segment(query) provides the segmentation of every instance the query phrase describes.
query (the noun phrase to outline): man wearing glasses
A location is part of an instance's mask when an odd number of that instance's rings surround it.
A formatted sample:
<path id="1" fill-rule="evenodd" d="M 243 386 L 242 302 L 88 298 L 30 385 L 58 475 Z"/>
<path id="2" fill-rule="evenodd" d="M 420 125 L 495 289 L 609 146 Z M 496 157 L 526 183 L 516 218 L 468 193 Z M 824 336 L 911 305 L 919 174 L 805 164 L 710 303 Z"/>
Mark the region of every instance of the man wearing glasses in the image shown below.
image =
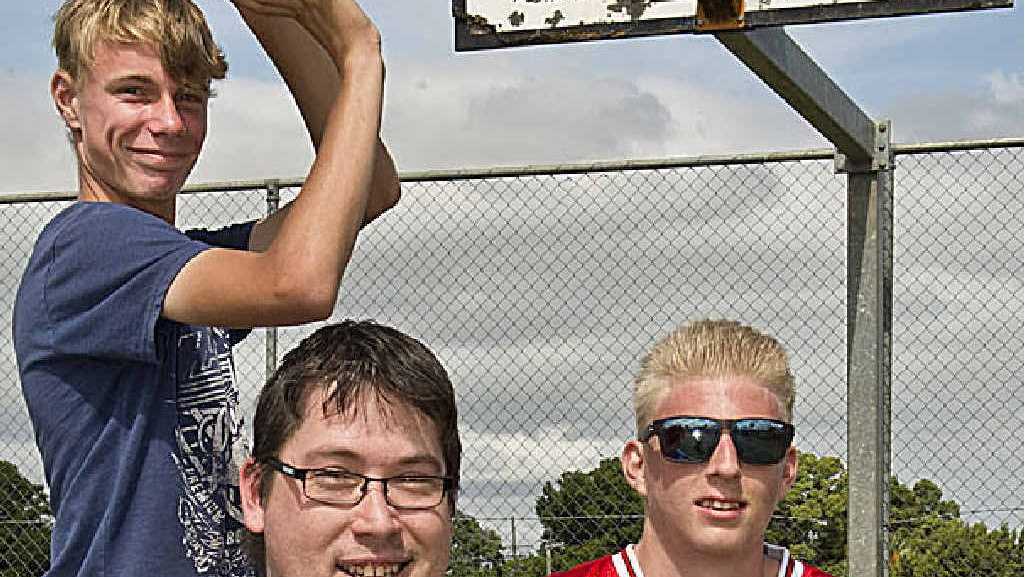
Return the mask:
<path id="1" fill-rule="evenodd" d="M 793 378 L 784 349 L 776 340 L 735 322 L 704 320 L 680 327 L 659 342 L 645 357 L 635 383 L 634 401 L 638 438 L 627 442 L 622 453 L 622 466 L 627 482 L 645 499 L 645 517 L 640 541 L 615 554 L 585 563 L 555 577 L 828 577 L 827 573 L 793 559 L 786 548 L 763 543 L 765 531 L 777 503 L 786 495 L 797 475 L 797 450 L 792 444 L 794 429 L 791 420 L 795 394 Z"/>
<path id="2" fill-rule="evenodd" d="M 254 421 L 254 450 L 241 470 L 240 481 L 245 522 L 251 533 L 250 552 L 267 577 L 320 577 L 344 575 L 355 577 L 440 577 L 447 570 L 459 475 L 461 450 L 453 388 L 444 368 L 423 344 L 397 330 L 370 322 L 346 322 L 321 328 L 290 352 L 261 392 Z"/>

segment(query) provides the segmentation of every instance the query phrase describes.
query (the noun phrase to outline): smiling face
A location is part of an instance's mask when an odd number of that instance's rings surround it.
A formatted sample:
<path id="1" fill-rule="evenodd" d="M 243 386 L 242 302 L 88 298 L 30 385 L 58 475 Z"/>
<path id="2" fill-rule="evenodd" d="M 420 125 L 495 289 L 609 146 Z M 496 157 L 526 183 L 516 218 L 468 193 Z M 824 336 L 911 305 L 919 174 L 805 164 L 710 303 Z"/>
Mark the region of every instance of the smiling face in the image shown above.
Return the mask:
<path id="1" fill-rule="evenodd" d="M 784 497 L 796 477 L 797 451 L 792 446 L 781 463 L 772 465 L 753 465 L 740 463 L 727 430 L 723 432 L 715 452 L 707 463 L 673 463 L 662 458 L 657 435 L 644 444 L 636 440 L 628 442 L 623 453 L 623 467 L 628 481 L 646 500 L 646 515 L 642 545 L 654 546 L 676 559 L 711 556 L 729 558 L 745 555 L 760 556 L 765 530 L 778 501 Z M 786 420 L 780 402 L 774 394 L 750 377 L 696 377 L 672 383 L 656 405 L 654 419 L 680 415 L 703 416 L 719 419 L 758 417 Z"/>
<path id="2" fill-rule="evenodd" d="M 386 503 L 381 483 L 371 483 L 361 502 L 354 506 L 326 505 L 304 497 L 301 481 L 275 473 L 260 502 L 259 468 L 247 463 L 241 476 L 246 525 L 251 532 L 263 534 L 268 577 L 359 577 L 363 576 L 440 577 L 447 570 L 452 533 L 450 502 L 446 499 L 435 508 L 424 510 L 397 510 Z M 402 475 L 445 476 L 445 469 L 437 427 L 422 414 L 402 404 L 385 404 L 368 398 L 354 404 L 358 411 L 324 414 L 322 392 L 316 392 L 307 399 L 304 422 L 283 445 L 277 458 L 298 468 L 339 468 L 371 477 L 384 478 Z"/>
<path id="3" fill-rule="evenodd" d="M 167 73 L 157 52 L 150 45 L 107 42 L 96 44 L 93 63 L 76 83 L 65 71 L 58 71 L 53 78 L 51 89 L 55 102 L 71 133 L 79 164 L 79 195 L 81 199 L 127 204 L 173 222 L 175 197 L 195 164 L 205 139 L 207 124 L 207 93 L 178 83 Z"/>

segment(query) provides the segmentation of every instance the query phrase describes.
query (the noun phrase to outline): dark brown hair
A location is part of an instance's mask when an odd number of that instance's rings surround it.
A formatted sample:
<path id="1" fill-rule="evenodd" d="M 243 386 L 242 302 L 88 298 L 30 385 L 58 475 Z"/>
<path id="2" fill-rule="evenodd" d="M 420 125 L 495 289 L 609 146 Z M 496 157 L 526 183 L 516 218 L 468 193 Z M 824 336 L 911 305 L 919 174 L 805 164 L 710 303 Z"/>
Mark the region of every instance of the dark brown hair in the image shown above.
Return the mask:
<path id="1" fill-rule="evenodd" d="M 284 444 L 302 425 L 309 396 L 317 391 L 323 393 L 325 414 L 361 414 L 361 403 L 373 399 L 379 407 L 409 406 L 434 423 L 439 435 L 446 475 L 455 479 L 448 497 L 451 512 L 455 510 L 461 463 L 461 446 L 457 426 L 457 412 L 453 388 L 447 373 L 433 353 L 419 341 L 395 329 L 369 321 L 347 320 L 320 328 L 288 353 L 260 393 L 254 420 L 254 444 L 252 456 L 260 465 L 271 457 L 276 457 Z M 262 535 L 248 535 L 247 550 L 262 568 L 263 554 Z M 265 499 L 271 480 L 271 469 L 263 467 L 261 473 L 261 494 Z"/>

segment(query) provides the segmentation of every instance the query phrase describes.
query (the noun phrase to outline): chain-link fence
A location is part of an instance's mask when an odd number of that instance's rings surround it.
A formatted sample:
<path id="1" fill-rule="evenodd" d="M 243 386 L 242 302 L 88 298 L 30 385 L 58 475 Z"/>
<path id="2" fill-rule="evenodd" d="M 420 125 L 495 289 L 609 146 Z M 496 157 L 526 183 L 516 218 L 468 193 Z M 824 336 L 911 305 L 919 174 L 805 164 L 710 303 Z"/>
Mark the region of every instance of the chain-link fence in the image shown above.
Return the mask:
<path id="1" fill-rule="evenodd" d="M 597 556 L 600 537 L 637 530 L 640 511 L 610 462 L 633 432 L 629 384 L 641 354 L 673 326 L 686 319 L 721 316 L 741 320 L 777 336 L 789 349 L 799 384 L 795 420 L 800 450 L 824 458 L 803 463 L 824 470 L 841 466 L 846 453 L 845 176 L 835 174 L 830 151 L 805 152 L 598 166 L 573 172 L 532 168 L 509 172 L 409 175 L 401 204 L 362 233 L 334 317 L 374 318 L 420 338 L 437 353 L 456 383 L 465 456 L 461 497 L 459 529 L 481 538 L 455 573 L 470 575 L 542 575 L 585 555 Z M 912 563 L 909 527 L 961 517 L 993 535 L 999 525 L 1022 526 L 1022 149 L 1019 141 L 898 148 L 895 172 L 892 469 L 903 486 L 927 478 L 960 508 L 953 513 L 921 484 L 903 498 L 912 502 L 890 524 L 895 563 Z M 0 574 L 39 575 L 47 532 L 45 508 L 31 507 L 42 493 L 42 472 L 19 386 L 9 329 L 0 334 L 0 458 L 18 467 L 0 470 Z M 0 227 L 6 240 L 0 252 L 0 326 L 9 327 L 14 295 L 35 236 L 66 201 L 14 202 L 0 207 Z M 212 186 L 217 192 L 182 195 L 179 226 L 213 226 L 260 216 L 266 208 L 267 191 Z M 254 332 L 235 352 L 247 416 L 269 365 L 316 327 Z M 845 532 L 843 514 L 807 507 L 778 518 L 770 529 L 783 540 L 809 522 L 817 535 Z M 965 575 L 985 575 L 965 554 Z M 295 193 L 295 187 L 282 189 L 283 201 Z"/>

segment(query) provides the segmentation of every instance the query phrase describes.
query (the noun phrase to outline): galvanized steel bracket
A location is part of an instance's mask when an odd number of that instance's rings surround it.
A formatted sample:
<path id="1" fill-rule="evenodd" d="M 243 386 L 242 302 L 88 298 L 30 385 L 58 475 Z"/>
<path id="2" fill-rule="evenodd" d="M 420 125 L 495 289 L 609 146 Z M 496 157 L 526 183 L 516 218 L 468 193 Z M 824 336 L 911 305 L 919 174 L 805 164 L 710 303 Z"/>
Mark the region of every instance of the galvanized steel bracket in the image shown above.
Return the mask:
<path id="1" fill-rule="evenodd" d="M 875 123 L 873 153 L 871 163 L 852 162 L 846 155 L 837 151 L 834 156 L 834 173 L 841 174 L 875 172 L 893 169 L 893 157 L 891 133 L 891 121 L 883 120 Z"/>

